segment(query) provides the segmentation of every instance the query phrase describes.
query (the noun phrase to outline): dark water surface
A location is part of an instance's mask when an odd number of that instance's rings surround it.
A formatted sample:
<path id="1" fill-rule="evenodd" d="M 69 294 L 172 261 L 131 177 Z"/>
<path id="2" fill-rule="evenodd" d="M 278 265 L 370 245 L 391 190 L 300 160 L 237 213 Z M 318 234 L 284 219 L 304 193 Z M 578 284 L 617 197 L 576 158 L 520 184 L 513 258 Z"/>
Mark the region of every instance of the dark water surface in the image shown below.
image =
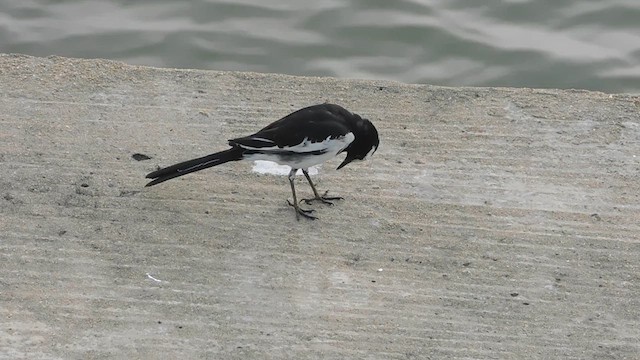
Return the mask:
<path id="1" fill-rule="evenodd" d="M 615 92 L 640 93 L 640 0 L 332 0 L 298 1 L 293 0 L 187 1 L 164 0 L 150 1 L 108 0 L 84 1 L 0 0 L 0 52 L 13 52 L 41 56 L 54 55 L 121 60 L 129 63 L 166 67 L 253 71 L 357 78 L 398 80 L 403 82 L 458 86 L 493 86 L 577 88 Z"/>

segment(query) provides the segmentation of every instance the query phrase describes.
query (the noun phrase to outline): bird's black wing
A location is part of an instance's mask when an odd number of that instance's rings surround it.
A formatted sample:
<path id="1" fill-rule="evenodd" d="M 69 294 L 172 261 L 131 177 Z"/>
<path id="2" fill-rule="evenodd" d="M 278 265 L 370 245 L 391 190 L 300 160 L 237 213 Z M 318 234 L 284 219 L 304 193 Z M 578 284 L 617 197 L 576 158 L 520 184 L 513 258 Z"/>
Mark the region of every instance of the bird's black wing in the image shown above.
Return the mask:
<path id="1" fill-rule="evenodd" d="M 337 105 L 329 104 L 321 104 L 298 110 L 274 122 L 252 135 L 240 138 L 229 140 L 229 145 L 252 149 L 285 148 L 292 148 L 306 140 L 311 143 L 322 142 L 328 138 L 333 139 L 341 137 L 350 132 L 349 121 L 353 114 Z"/>

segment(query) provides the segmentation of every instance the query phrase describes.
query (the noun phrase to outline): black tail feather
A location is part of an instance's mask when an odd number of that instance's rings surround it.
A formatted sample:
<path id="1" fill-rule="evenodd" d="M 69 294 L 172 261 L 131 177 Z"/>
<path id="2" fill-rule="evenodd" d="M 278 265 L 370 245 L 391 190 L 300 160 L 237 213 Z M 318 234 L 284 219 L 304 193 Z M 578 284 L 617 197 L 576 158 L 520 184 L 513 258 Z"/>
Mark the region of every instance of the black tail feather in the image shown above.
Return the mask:
<path id="1" fill-rule="evenodd" d="M 155 179 L 146 184 L 146 186 L 152 186 L 165 181 L 191 173 L 231 161 L 241 160 L 243 155 L 244 150 L 238 147 L 232 147 L 230 149 L 198 158 L 179 163 L 150 173 L 146 175 L 146 178 Z"/>

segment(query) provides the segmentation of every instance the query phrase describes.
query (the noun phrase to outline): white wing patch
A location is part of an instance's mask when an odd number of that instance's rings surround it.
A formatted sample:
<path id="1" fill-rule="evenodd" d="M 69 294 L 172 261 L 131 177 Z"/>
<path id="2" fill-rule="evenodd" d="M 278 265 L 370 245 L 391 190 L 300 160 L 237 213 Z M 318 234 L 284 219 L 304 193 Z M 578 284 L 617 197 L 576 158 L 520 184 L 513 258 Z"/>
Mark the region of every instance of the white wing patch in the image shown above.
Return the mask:
<path id="1" fill-rule="evenodd" d="M 336 154 L 348 146 L 355 138 L 354 134 L 350 132 L 346 134 L 333 139 L 332 140 L 330 136 L 320 142 L 312 142 L 306 137 L 300 144 L 289 147 L 282 148 L 282 150 L 291 151 L 298 153 L 310 152 L 319 151 L 325 151 L 331 153 Z"/>
<path id="2" fill-rule="evenodd" d="M 257 137 L 253 137 L 250 139 L 257 141 L 265 142 L 269 143 L 273 143 L 275 142 L 269 139 Z"/>
<path id="3" fill-rule="evenodd" d="M 274 144 L 274 141 L 269 139 L 258 137 L 253 137 L 249 139 L 252 140 L 256 142 L 259 142 L 264 143 L 265 146 L 251 146 L 243 144 L 236 144 L 239 146 L 245 149 L 252 150 L 270 150 L 277 149 L 277 146 L 273 145 L 274 146 L 268 146 Z"/>
<path id="4" fill-rule="evenodd" d="M 311 142 L 306 136 L 301 143 L 293 146 L 287 146 L 280 148 L 276 145 L 272 146 L 258 147 L 249 146 L 240 144 L 241 147 L 250 150 L 258 150 L 267 152 L 271 150 L 276 151 L 290 151 L 298 153 L 321 151 L 325 150 L 328 152 L 333 152 L 335 147 L 340 147 L 335 151 L 334 155 L 336 154 L 350 144 L 356 137 L 350 132 L 342 136 L 333 139 L 329 136 L 321 142 Z M 258 141 L 262 141 L 274 144 L 272 140 L 257 137 L 253 137 L 252 140 Z"/>
<path id="5" fill-rule="evenodd" d="M 345 149 L 356 137 L 350 132 L 342 136 L 332 139 L 328 137 L 322 141 L 318 142 L 310 142 L 307 137 L 299 144 L 294 146 L 281 148 L 276 147 L 267 147 L 256 149 L 263 152 L 244 156 L 246 160 L 263 160 L 272 161 L 282 165 L 287 165 L 296 168 L 306 168 L 320 164 L 334 157 L 341 151 Z M 313 152 L 321 152 L 321 154 L 307 155 L 303 154 Z M 287 152 L 287 155 L 278 154 L 278 152 Z M 300 156 L 291 156 L 292 153 Z M 275 150 L 271 154 L 269 150 Z M 251 148 L 242 146 L 250 150 Z"/>

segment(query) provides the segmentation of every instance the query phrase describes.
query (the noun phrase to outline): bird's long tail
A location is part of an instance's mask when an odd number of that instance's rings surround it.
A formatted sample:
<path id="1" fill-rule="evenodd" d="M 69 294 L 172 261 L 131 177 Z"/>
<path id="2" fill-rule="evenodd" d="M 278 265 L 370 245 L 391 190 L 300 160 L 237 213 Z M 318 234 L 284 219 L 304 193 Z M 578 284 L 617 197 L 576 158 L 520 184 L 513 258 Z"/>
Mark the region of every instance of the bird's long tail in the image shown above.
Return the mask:
<path id="1" fill-rule="evenodd" d="M 154 179 L 145 185 L 148 187 L 178 177 L 231 161 L 241 160 L 243 156 L 243 149 L 238 147 L 232 147 L 230 149 L 198 158 L 179 163 L 147 174 L 146 178 Z"/>

